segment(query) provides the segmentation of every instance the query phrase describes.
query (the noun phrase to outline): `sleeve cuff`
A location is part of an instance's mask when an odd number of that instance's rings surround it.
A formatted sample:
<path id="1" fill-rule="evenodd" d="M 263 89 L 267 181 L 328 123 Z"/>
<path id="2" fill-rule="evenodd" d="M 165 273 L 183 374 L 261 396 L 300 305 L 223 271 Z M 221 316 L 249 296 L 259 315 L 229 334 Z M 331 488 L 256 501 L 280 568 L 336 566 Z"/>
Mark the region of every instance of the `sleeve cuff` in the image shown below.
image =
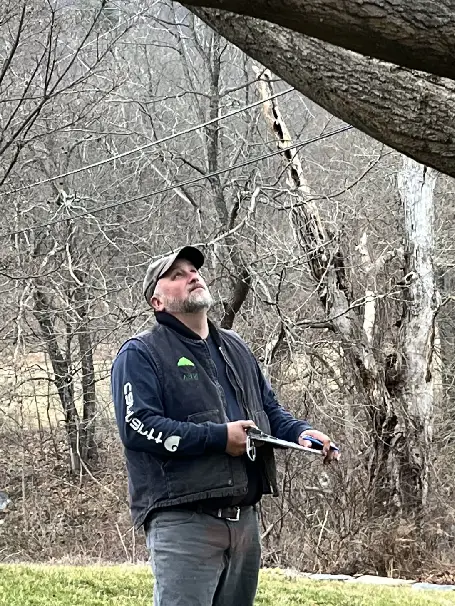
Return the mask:
<path id="1" fill-rule="evenodd" d="M 209 429 L 207 441 L 207 449 L 217 452 L 223 453 L 226 452 L 227 440 L 227 424 L 222 424 L 210 423 L 208 427 Z"/>

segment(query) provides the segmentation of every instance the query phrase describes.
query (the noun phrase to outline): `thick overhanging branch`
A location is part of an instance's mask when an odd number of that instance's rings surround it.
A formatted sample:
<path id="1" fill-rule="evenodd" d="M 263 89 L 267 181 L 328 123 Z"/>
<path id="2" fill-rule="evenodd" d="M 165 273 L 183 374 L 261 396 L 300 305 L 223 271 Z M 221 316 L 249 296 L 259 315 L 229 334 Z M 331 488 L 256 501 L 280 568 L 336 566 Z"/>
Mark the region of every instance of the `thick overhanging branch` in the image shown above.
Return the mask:
<path id="1" fill-rule="evenodd" d="M 263 64 L 332 114 L 354 126 L 365 133 L 423 164 L 455 177 L 455 83 L 450 80 L 430 76 L 422 72 L 415 72 L 357 54 L 261 20 L 210 9 L 193 8 L 194 12 L 209 25 L 252 57 Z"/>
<path id="2" fill-rule="evenodd" d="M 442 0 L 436 4 L 428 0 L 394 0 L 394 2 L 345 0 L 252 0 L 246 2 L 242 0 L 186 0 L 185 5 L 192 10 L 195 6 L 222 10 L 267 21 L 359 53 L 411 68 L 422 70 L 441 76 L 455 78 L 455 0 Z"/>

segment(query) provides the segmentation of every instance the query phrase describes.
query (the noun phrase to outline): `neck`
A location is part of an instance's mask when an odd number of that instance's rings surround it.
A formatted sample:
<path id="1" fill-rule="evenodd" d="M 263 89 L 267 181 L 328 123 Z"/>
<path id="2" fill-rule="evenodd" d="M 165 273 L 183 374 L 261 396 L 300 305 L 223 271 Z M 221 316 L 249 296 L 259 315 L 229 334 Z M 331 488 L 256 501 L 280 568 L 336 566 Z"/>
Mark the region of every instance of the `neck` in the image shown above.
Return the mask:
<path id="1" fill-rule="evenodd" d="M 186 326 L 195 333 L 199 335 L 202 339 L 206 339 L 209 334 L 209 328 L 207 314 L 207 310 L 202 310 L 201 312 L 195 313 L 171 313 L 175 317 Z"/>

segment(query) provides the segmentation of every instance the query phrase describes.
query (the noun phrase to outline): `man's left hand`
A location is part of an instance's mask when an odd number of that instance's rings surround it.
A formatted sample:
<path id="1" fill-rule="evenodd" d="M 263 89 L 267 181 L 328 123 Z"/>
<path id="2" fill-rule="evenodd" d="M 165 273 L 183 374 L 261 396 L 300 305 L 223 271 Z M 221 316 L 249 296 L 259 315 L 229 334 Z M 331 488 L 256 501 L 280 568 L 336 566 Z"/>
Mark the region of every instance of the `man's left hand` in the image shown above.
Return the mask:
<path id="1" fill-rule="evenodd" d="M 323 446 L 322 450 L 324 459 L 323 460 L 323 464 L 328 464 L 334 461 L 338 461 L 340 457 L 340 454 L 338 450 L 332 450 L 330 447 L 331 443 L 331 439 L 325 434 L 317 430 L 310 429 L 301 433 L 299 437 L 298 442 L 301 446 L 311 448 L 312 444 L 310 440 L 305 440 L 305 436 L 307 435 L 321 442 L 322 442 Z"/>

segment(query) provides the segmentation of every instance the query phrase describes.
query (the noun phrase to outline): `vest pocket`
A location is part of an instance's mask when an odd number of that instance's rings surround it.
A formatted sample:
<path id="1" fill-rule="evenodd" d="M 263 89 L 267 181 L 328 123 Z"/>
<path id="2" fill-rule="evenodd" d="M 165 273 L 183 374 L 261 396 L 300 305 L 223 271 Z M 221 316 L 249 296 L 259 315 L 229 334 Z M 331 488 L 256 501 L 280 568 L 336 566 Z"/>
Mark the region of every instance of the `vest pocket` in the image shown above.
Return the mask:
<path id="1" fill-rule="evenodd" d="M 201 498 L 209 498 L 211 491 L 222 488 L 230 489 L 233 485 L 232 473 L 228 454 L 221 453 L 211 453 L 193 457 L 168 459 L 163 466 L 168 490 L 169 498 L 176 498 L 192 494 L 205 493 Z M 186 421 L 201 424 L 209 422 L 220 424 L 224 422 L 221 412 L 217 409 L 198 411 L 186 417 Z"/>
<path id="2" fill-rule="evenodd" d="M 194 413 L 186 417 L 186 421 L 194 423 L 202 424 L 205 422 L 211 422 L 221 424 L 225 422 L 221 412 L 217 409 L 212 409 L 210 410 L 205 410 Z"/>
<path id="3" fill-rule="evenodd" d="M 169 498 L 177 498 L 192 494 L 200 494 L 200 498 L 210 498 L 211 492 L 217 489 L 224 488 L 228 489 L 232 487 L 233 483 L 228 454 L 216 454 L 202 455 L 198 457 L 190 457 L 186 459 L 170 459 L 163 467 L 165 474 Z"/>

